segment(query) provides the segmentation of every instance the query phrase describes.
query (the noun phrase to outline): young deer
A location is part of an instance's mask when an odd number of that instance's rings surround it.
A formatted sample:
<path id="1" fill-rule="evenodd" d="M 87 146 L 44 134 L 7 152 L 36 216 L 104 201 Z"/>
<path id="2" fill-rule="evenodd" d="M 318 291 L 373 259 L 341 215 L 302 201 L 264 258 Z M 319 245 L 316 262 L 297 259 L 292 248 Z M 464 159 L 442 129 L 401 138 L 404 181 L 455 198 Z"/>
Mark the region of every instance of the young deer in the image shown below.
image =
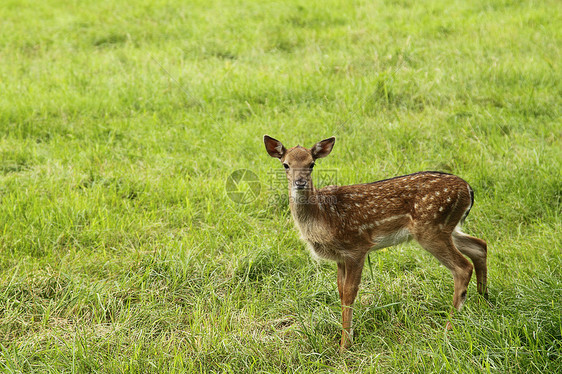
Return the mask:
<path id="1" fill-rule="evenodd" d="M 317 257 L 337 261 L 337 282 L 342 308 L 342 325 L 341 350 L 348 348 L 352 342 L 352 306 L 357 294 L 365 259 L 369 251 L 394 245 L 413 238 L 452 272 L 454 283 L 453 305 L 458 311 L 464 302 L 473 267 L 463 254 L 471 259 L 476 272 L 478 293 L 486 295 L 487 271 L 487 246 L 485 241 L 462 233 L 459 227 L 473 205 L 473 191 L 466 181 L 454 175 L 437 172 L 421 172 L 371 183 L 343 186 L 330 186 L 320 189 L 315 189 L 312 182 L 311 175 L 316 159 L 325 157 L 331 152 L 335 142 L 335 137 L 322 140 L 309 149 L 299 146 L 287 149 L 277 140 L 265 135 L 263 140 L 269 156 L 279 158 L 285 168 L 289 183 L 290 207 L 294 221 L 303 238 Z"/>

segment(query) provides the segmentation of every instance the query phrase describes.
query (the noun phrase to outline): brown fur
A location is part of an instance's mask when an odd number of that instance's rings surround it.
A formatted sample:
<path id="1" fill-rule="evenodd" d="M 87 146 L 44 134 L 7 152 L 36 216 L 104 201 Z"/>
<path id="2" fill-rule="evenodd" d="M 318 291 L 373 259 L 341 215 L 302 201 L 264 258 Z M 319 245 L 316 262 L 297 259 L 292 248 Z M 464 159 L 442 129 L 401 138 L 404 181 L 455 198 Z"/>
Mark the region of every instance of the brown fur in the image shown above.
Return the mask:
<path id="1" fill-rule="evenodd" d="M 466 297 L 466 291 L 474 267 L 461 253 L 469 257 L 473 263 L 476 271 L 479 294 L 486 294 L 487 267 L 486 263 L 487 249 L 485 241 L 462 233 L 459 229 L 460 221 L 465 218 L 472 206 L 473 191 L 464 180 L 454 175 L 437 172 L 422 172 L 371 183 L 343 186 L 330 186 L 315 190 L 311 177 L 313 163 L 318 158 L 327 156 L 333 148 L 335 137 L 323 140 L 309 149 L 298 146 L 288 150 L 278 141 L 266 135 L 264 140 L 268 154 L 279 159 L 286 167 L 289 184 L 290 207 L 295 223 L 303 238 L 316 256 L 338 262 L 338 288 L 342 304 L 342 349 L 349 347 L 352 341 L 352 305 L 356 296 L 366 255 L 370 250 L 384 248 L 413 238 L 452 272 L 455 285 L 453 304 L 458 311 Z"/>

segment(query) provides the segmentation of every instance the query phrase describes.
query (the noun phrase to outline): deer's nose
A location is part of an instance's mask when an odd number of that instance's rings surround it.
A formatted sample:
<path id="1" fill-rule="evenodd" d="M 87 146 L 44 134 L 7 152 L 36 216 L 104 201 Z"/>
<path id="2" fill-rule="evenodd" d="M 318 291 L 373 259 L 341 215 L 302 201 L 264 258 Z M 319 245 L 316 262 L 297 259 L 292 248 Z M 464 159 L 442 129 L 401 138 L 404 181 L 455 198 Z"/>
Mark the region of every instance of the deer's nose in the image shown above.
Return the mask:
<path id="1" fill-rule="evenodd" d="M 294 185 L 296 189 L 304 189 L 306 187 L 307 183 L 308 182 L 304 179 L 299 179 L 294 181 Z"/>

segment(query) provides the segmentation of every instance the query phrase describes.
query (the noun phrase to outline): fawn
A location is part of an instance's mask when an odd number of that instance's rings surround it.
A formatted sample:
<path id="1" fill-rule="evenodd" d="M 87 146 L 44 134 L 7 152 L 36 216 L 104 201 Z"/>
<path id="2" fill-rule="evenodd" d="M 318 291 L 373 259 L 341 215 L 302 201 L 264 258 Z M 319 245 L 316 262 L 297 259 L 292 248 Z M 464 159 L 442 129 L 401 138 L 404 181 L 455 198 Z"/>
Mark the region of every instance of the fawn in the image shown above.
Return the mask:
<path id="1" fill-rule="evenodd" d="M 471 259 L 476 272 L 478 292 L 485 296 L 487 280 L 487 245 L 485 241 L 468 235 L 460 231 L 460 225 L 468 214 L 473 204 L 473 191 L 466 181 L 454 175 L 434 171 L 421 172 L 370 183 L 344 186 L 330 186 L 319 189 L 314 188 L 311 176 L 316 159 L 326 157 L 332 151 L 335 141 L 334 137 L 322 140 L 309 149 L 299 146 L 287 149 L 277 140 L 265 135 L 264 140 L 266 150 L 270 156 L 280 159 L 285 169 L 289 184 L 290 208 L 296 227 L 314 255 L 337 262 L 337 283 L 342 309 L 342 333 L 340 347 L 342 351 L 352 345 L 352 306 L 357 294 L 366 257 L 369 251 L 395 245 L 413 238 L 452 272 L 454 280 L 453 306 L 456 310 L 460 309 L 466 297 L 467 289 L 474 267 L 463 255 Z"/>

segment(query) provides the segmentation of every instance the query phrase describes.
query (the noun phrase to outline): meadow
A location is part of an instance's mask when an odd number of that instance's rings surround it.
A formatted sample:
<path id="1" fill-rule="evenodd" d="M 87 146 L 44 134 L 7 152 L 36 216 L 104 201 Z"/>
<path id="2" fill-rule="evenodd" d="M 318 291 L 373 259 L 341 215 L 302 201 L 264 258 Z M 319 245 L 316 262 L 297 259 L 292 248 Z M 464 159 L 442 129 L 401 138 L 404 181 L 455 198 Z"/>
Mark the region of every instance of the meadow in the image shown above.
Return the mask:
<path id="1" fill-rule="evenodd" d="M 361 372 L 386 373 L 562 373 L 562 55 L 562 4 L 557 1 L 476 0 L 472 1 L 305 1 L 175 0 L 123 1 L 3 0 L 0 10 L 0 371 L 7 373 L 153 373 L 176 372 L 276 373 Z M 464 309 L 450 318 L 453 284 L 449 271 L 414 242 L 371 253 L 354 310 L 355 342 L 343 355 L 337 350 L 341 327 L 335 263 L 314 261 L 294 228 L 288 208 L 286 185 L 277 179 L 281 165 L 265 153 L 262 136 L 268 134 L 288 145 L 309 145 L 335 134 L 337 141 L 331 156 L 318 161 L 314 173 L 331 172 L 339 185 L 373 181 L 425 169 L 455 173 L 469 182 L 475 191 L 475 204 L 463 230 L 488 241 L 489 300 L 478 295 L 473 277 Z M 256 174 L 255 183 L 228 184 L 230 174 L 242 168 Z M 443 328 L 450 319 L 455 328 L 448 332 Z"/>

